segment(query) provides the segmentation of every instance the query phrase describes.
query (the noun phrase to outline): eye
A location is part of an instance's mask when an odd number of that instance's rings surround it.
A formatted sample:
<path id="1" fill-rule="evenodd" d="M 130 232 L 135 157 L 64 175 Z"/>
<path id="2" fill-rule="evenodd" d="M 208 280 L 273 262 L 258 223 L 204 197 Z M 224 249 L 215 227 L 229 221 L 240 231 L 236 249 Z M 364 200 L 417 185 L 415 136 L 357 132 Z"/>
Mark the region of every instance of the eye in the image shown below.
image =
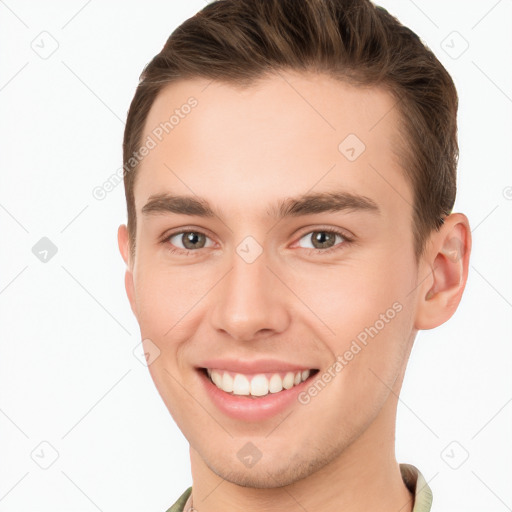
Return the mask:
<path id="1" fill-rule="evenodd" d="M 198 249 L 201 249 L 209 247 L 214 244 L 207 245 L 209 237 L 200 231 L 194 231 L 183 231 L 174 233 L 166 236 L 162 241 L 162 243 L 166 244 L 171 252 L 180 252 L 184 253 L 193 252 Z"/>
<path id="2" fill-rule="evenodd" d="M 311 251 L 316 254 L 322 254 L 329 253 L 332 251 L 340 250 L 352 241 L 349 237 L 340 231 L 332 229 L 321 229 L 321 228 L 314 231 L 310 231 L 299 239 L 299 245 L 302 240 L 304 240 L 311 245 L 308 247 L 300 246 Z"/>
<path id="3" fill-rule="evenodd" d="M 316 230 L 307 232 L 299 240 L 299 246 L 311 252 L 316 255 L 329 253 L 333 251 L 341 250 L 353 241 L 343 232 L 331 228 L 327 229 L 320 228 Z M 171 253 L 175 253 L 189 255 L 201 249 L 207 248 L 214 245 L 210 238 L 204 232 L 193 230 L 183 230 L 178 232 L 172 233 L 164 236 L 161 242 Z M 300 243 L 304 240 L 311 245 L 305 247 Z"/>

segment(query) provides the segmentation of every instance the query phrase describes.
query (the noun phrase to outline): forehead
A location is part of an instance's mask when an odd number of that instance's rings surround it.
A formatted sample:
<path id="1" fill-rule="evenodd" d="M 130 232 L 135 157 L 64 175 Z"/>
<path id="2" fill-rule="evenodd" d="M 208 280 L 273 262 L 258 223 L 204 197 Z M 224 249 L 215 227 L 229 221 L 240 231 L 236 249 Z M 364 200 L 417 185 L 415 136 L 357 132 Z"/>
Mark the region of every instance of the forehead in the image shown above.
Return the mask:
<path id="1" fill-rule="evenodd" d="M 371 198 L 385 211 L 399 215 L 412 204 L 412 193 L 394 152 L 398 145 L 397 128 L 400 118 L 395 98 L 382 89 L 355 87 L 320 74 L 304 74 L 280 72 L 245 88 L 206 79 L 181 80 L 164 88 L 157 97 L 147 117 L 141 142 L 150 148 L 140 162 L 135 189 L 135 203 L 138 216 L 150 197 L 162 193 L 192 195 L 206 199 L 230 215 L 266 213 L 269 205 L 280 199 L 313 191 L 343 190 Z"/>

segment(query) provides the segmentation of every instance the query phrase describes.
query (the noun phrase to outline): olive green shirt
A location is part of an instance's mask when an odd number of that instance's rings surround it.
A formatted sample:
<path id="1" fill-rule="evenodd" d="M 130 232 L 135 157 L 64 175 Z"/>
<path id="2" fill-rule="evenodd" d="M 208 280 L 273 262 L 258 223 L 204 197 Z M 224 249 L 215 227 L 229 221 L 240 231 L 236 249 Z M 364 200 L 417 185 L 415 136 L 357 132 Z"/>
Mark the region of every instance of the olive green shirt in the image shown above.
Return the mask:
<path id="1" fill-rule="evenodd" d="M 433 495 L 431 490 L 420 471 L 414 465 L 401 463 L 400 468 L 403 480 L 408 489 L 415 497 L 414 504 L 412 512 L 430 512 L 433 498 Z M 192 491 L 192 487 L 189 487 L 167 511 L 168 512 L 183 512 L 184 507 Z"/>

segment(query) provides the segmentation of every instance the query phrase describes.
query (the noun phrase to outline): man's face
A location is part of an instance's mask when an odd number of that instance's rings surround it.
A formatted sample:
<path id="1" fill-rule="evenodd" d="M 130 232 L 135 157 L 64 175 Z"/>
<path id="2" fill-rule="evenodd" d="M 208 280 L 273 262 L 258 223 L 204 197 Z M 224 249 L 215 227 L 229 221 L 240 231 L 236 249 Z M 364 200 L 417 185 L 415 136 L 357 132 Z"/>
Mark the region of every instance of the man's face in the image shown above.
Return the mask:
<path id="1" fill-rule="evenodd" d="M 136 256 L 127 275 L 127 290 L 150 356 L 149 371 L 170 413 L 200 459 L 215 473 L 232 482 L 255 487 L 276 487 L 306 477 L 356 446 L 368 451 L 378 449 L 384 437 L 393 435 L 396 401 L 415 331 L 415 290 L 418 270 L 414 260 L 412 224 L 412 191 L 393 152 L 398 116 L 393 98 L 382 90 L 354 88 L 323 76 L 288 73 L 261 81 L 257 86 L 243 90 L 207 80 L 185 80 L 164 88 L 151 109 L 141 141 L 150 137 L 158 142 L 141 163 L 135 189 L 137 221 Z M 181 213 L 156 207 L 142 208 L 161 193 L 207 201 L 214 214 L 206 217 L 196 209 Z M 324 210 L 321 199 L 279 217 L 279 205 L 295 197 L 334 192 L 345 207 Z M 238 394 L 247 392 L 246 386 L 264 396 L 234 395 L 216 387 L 203 368 L 215 371 L 217 383 L 228 388 L 233 380 Z M 167 121 L 177 108 L 181 111 L 171 130 L 158 141 L 159 125 Z M 181 108 L 192 95 L 198 103 L 192 108 Z M 302 370 L 319 370 L 301 383 Z M 274 390 L 265 395 L 266 384 Z"/>

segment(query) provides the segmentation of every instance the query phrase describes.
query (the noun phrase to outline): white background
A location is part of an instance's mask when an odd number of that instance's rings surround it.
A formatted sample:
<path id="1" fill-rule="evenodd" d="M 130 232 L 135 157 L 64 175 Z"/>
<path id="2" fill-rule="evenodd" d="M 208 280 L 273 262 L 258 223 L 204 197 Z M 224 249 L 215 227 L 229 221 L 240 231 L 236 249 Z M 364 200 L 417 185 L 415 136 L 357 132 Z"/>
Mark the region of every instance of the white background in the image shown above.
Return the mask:
<path id="1" fill-rule="evenodd" d="M 0 357 L 0 511 L 165 511 L 191 483 L 188 445 L 163 404 L 146 369 L 132 353 L 139 341 L 139 330 L 128 304 L 123 284 L 124 264 L 118 252 L 116 236 L 118 225 L 127 221 L 122 183 L 99 202 L 91 193 L 122 166 L 121 145 L 125 117 L 143 66 L 159 51 L 174 28 L 206 4 L 202 1 L 45 1 L 1 0 L 0 5 L 0 224 L 1 228 L 0 275 L 1 352 Z M 435 53 L 454 78 L 460 96 L 458 197 L 455 210 L 466 213 L 472 226 L 474 246 L 466 291 L 455 316 L 440 328 L 419 333 L 404 382 L 397 418 L 397 460 L 417 465 L 434 491 L 434 510 L 504 512 L 512 509 L 512 407 L 511 336 L 512 290 L 511 281 L 512 157 L 511 1 L 383 0 L 381 4 L 418 34 Z M 37 259 L 31 249 L 42 237 L 48 237 L 59 250 L 46 264 Z M 56 51 L 44 60 L 32 49 L 44 38 L 45 49 L 58 44 Z M 55 449 L 58 459 L 46 470 L 37 464 L 49 464 Z M 470 47 L 455 59 L 464 47 L 463 37 Z"/>

